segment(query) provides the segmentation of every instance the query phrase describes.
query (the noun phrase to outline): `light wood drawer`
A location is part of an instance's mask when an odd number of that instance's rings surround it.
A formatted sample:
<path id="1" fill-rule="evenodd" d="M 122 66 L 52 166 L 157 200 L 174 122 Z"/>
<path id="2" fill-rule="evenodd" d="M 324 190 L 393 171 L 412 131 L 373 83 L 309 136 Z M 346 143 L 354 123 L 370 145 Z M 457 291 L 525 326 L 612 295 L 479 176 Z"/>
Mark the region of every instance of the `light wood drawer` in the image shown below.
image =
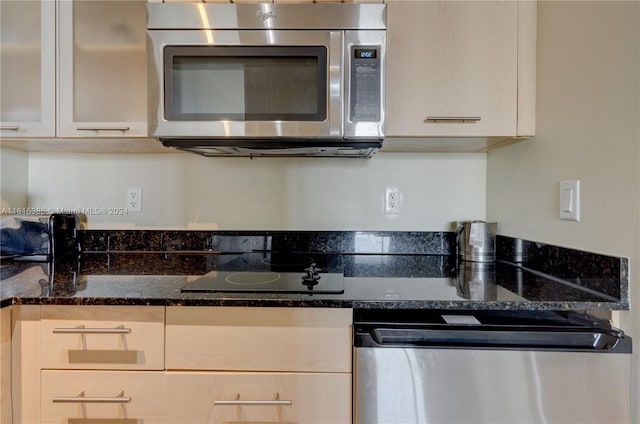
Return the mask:
<path id="1" fill-rule="evenodd" d="M 166 369 L 187 370 L 253 371 L 306 371 L 329 372 L 351 372 L 352 334 L 352 313 L 351 309 L 323 308 L 263 308 L 241 307 L 167 307 L 166 345 Z"/>
<path id="2" fill-rule="evenodd" d="M 264 423 L 351 423 L 351 374 L 300 373 L 267 373 L 167 372 L 168 408 L 168 421 L 174 423 L 234 423 L 241 422 Z"/>
<path id="3" fill-rule="evenodd" d="M 61 424 L 99 423 L 148 424 L 165 422 L 165 401 L 166 389 L 164 383 L 165 377 L 163 372 L 115 371 L 105 371 L 43 370 L 42 374 L 41 387 L 41 422 Z"/>
<path id="4" fill-rule="evenodd" d="M 43 306 L 41 312 L 41 341 L 43 348 L 41 352 L 41 366 L 46 369 L 119 369 L 124 370 L 133 369 L 160 370 L 164 369 L 164 307 L 140 306 Z"/>

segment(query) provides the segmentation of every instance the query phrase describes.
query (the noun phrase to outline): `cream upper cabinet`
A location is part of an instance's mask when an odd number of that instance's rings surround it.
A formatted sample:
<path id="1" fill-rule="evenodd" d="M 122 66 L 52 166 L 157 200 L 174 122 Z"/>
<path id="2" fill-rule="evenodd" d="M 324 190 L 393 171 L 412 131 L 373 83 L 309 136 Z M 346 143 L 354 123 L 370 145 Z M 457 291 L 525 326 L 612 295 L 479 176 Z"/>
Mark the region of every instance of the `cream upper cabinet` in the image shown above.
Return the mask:
<path id="1" fill-rule="evenodd" d="M 3 0 L 0 4 L 1 17 L 0 60 L 0 137 L 5 138 L 51 138 L 58 137 L 91 138 L 146 137 L 146 0 L 23 1 Z"/>
<path id="2" fill-rule="evenodd" d="M 392 1 L 387 6 L 386 137 L 507 137 L 533 135 L 535 96 L 535 2 L 495 1 Z"/>
<path id="3" fill-rule="evenodd" d="M 146 0 L 124 1 L 59 1 L 59 64 L 58 137 L 147 137 L 146 112 Z"/>
<path id="4" fill-rule="evenodd" d="M 51 137 L 55 136 L 55 23 L 55 2 L 45 1 L 2 0 L 0 7 L 0 137 Z"/>

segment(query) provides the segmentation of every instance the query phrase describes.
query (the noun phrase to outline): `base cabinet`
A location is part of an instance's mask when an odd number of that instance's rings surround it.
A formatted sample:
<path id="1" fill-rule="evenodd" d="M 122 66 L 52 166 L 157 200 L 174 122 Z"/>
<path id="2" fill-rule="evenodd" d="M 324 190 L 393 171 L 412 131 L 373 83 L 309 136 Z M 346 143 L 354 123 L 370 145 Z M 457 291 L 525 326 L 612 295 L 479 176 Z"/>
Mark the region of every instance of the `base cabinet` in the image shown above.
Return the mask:
<path id="1" fill-rule="evenodd" d="M 169 422 L 190 423 L 320 423 L 351 424 L 352 407 L 352 311 L 348 309 L 316 308 L 186 307 L 167 307 L 166 314 L 166 348 L 167 418 Z"/>
<path id="2" fill-rule="evenodd" d="M 71 369 L 164 370 L 164 307 L 158 306 L 71 306 L 46 305 L 41 307 L 40 334 L 41 343 L 48 348 L 41 351 L 41 365 L 43 369 Z"/>
<path id="3" fill-rule="evenodd" d="M 168 403 L 168 422 L 177 423 L 234 423 L 238 422 L 319 423 L 351 423 L 351 374 L 301 373 L 244 373 L 194 372 L 167 372 Z"/>
<path id="4" fill-rule="evenodd" d="M 0 423 L 12 423 L 11 398 L 11 311 L 10 307 L 0 309 Z"/>
<path id="5" fill-rule="evenodd" d="M 352 340 L 352 311 L 348 309 L 318 308 L 192 307 L 168 307 L 166 311 L 166 369 L 171 370 L 193 370 L 291 372 L 351 372 Z"/>
<path id="6" fill-rule="evenodd" d="M 64 423 L 164 423 L 164 372 L 150 372 L 128 371 L 117 372 L 101 371 L 77 371 L 43 370 L 41 378 L 41 423 L 59 424 Z"/>
<path id="7" fill-rule="evenodd" d="M 1 367 L 1 381 L 4 385 L 10 372 L 12 408 L 7 410 L 7 392 L 2 392 L 1 423 L 12 423 L 6 414 L 13 413 L 13 423 L 100 424 L 108 423 L 149 424 L 266 422 L 350 424 L 352 415 L 352 310 L 339 308 L 285 308 L 123 306 L 19 305 L 13 307 L 9 318 L 8 309 L 2 309 L 2 365 L 7 354 L 12 354 L 11 368 Z"/>

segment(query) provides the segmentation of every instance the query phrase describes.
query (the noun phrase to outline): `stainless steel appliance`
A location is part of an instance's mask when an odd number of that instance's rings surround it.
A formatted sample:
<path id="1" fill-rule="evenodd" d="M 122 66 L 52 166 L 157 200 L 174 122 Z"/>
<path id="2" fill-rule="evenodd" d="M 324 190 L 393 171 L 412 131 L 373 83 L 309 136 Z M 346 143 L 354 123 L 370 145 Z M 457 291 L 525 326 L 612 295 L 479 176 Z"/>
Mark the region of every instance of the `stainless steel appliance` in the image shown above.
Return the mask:
<path id="1" fill-rule="evenodd" d="M 342 256 L 338 254 L 318 253 L 258 252 L 250 253 L 235 253 L 224 255 L 224 260 L 219 262 L 216 270 L 209 272 L 183 287 L 181 292 L 218 292 L 287 293 L 326 294 L 339 294 L 344 292 L 344 285 Z"/>
<path id="2" fill-rule="evenodd" d="M 357 310 L 354 315 L 355 347 L 355 422 L 360 423 L 621 423 L 630 423 L 630 363 L 631 339 L 605 322 L 584 314 L 537 311 L 385 311 Z"/>
<path id="3" fill-rule="evenodd" d="M 164 145 L 195 152 L 207 156 L 318 156 L 371 157 L 381 145 L 384 134 L 384 89 L 386 26 L 385 4 L 266 4 L 148 3 L 149 135 L 160 139 Z"/>

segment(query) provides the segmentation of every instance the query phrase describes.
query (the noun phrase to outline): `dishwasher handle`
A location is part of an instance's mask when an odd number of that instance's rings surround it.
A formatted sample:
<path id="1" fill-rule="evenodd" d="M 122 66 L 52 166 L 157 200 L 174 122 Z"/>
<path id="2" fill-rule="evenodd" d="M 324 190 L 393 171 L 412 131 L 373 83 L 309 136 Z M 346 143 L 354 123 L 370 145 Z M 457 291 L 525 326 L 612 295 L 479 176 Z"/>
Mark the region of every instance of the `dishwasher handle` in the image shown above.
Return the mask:
<path id="1" fill-rule="evenodd" d="M 547 329 L 522 329 L 518 330 L 508 329 L 448 328 L 379 328 L 356 329 L 355 347 L 384 347 L 480 349 L 524 350 L 585 351 L 601 352 L 631 353 L 631 341 L 629 337 L 615 333 L 596 329 L 561 330 Z"/>

